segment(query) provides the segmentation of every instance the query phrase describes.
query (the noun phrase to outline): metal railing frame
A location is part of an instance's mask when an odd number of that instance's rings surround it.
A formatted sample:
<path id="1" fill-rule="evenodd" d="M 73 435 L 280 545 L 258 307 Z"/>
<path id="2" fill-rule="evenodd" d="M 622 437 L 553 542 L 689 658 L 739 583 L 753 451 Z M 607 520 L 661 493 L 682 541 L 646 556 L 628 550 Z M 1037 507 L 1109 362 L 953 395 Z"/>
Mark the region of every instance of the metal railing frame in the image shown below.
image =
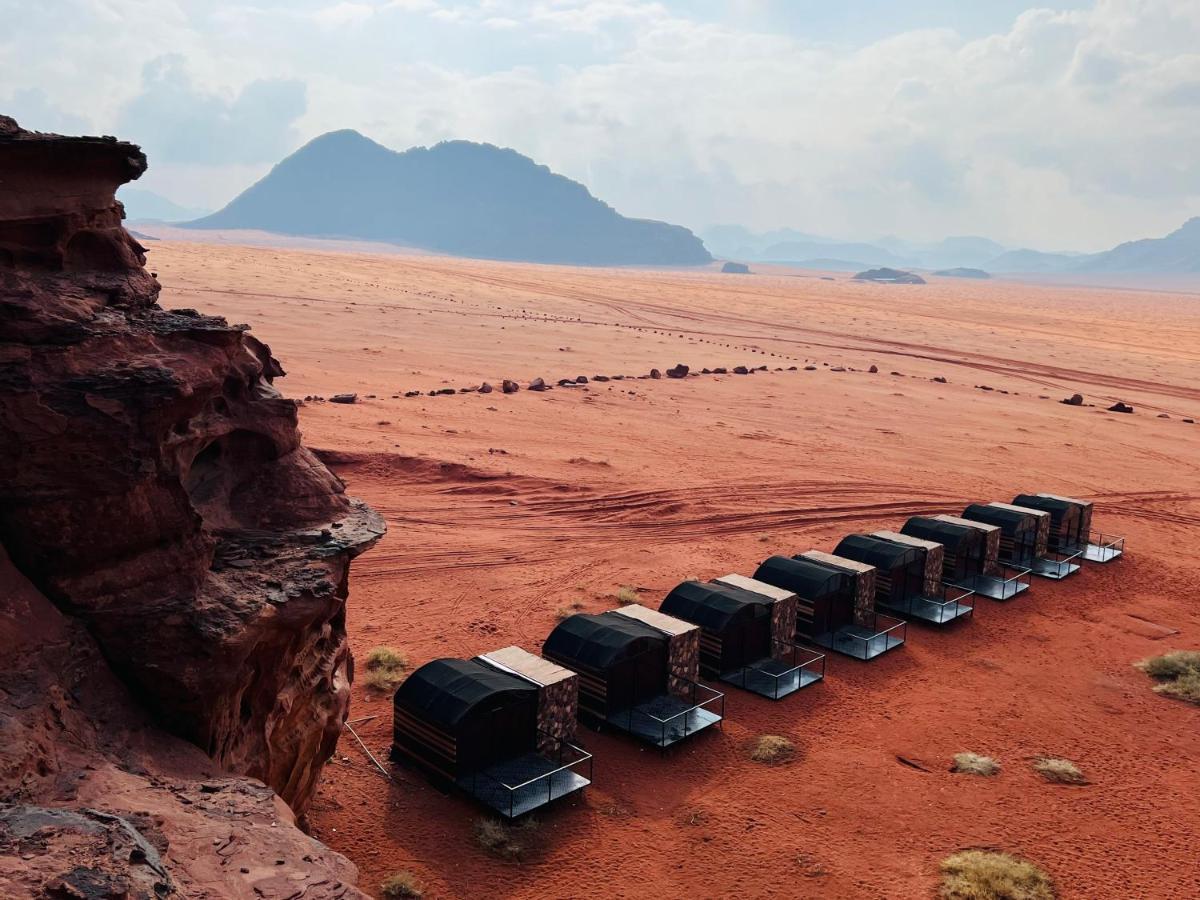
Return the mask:
<path id="1" fill-rule="evenodd" d="M 689 708 L 664 718 L 645 712 L 639 713 L 659 723 L 660 731 L 660 737 L 659 746 L 665 749 L 668 724 L 683 716 L 684 734 L 679 740 L 684 740 L 691 734 L 688 730 L 688 716 L 697 709 L 705 708 L 711 703 L 719 701 L 720 705 L 717 725 L 723 729 L 725 714 L 725 694 L 712 688 L 689 679 L 678 679 L 685 680 L 690 687 L 690 694 L 689 699 L 692 704 Z M 712 695 L 708 699 L 697 702 L 696 697 L 697 690 L 704 691 Z M 631 706 L 629 713 L 630 731 L 632 731 L 632 718 L 634 710 Z"/>
<path id="2" fill-rule="evenodd" d="M 594 756 L 578 746 L 539 728 L 537 733 L 556 742 L 558 767 L 551 771 L 527 780 L 516 785 L 511 785 L 481 769 L 475 770 L 472 774 L 472 794 L 477 796 L 478 779 L 481 775 L 488 780 L 506 789 L 509 793 L 509 819 L 514 818 L 514 808 L 516 792 L 545 778 L 547 785 L 547 804 L 553 800 L 553 777 L 563 771 L 574 770 L 575 766 L 588 762 L 588 784 L 593 781 L 594 769 Z M 580 757 L 563 765 L 564 749 L 570 749 Z"/>
<path id="3" fill-rule="evenodd" d="M 771 657 L 777 660 L 776 649 L 780 647 L 784 648 L 784 652 L 790 653 L 792 667 L 778 674 L 765 672 L 757 669 L 753 670 L 759 676 L 773 679 L 774 686 L 770 699 L 779 700 L 779 685 L 781 680 L 801 670 L 820 665 L 818 680 L 824 680 L 826 669 L 826 655 L 786 640 L 771 637 Z M 740 682 L 729 681 L 745 690 L 747 674 L 752 670 L 749 665 L 743 665 L 733 677 L 740 677 Z M 795 662 L 799 652 L 807 654 L 809 658 L 799 663 Z M 724 680 L 729 680 L 729 676 L 723 676 Z"/>

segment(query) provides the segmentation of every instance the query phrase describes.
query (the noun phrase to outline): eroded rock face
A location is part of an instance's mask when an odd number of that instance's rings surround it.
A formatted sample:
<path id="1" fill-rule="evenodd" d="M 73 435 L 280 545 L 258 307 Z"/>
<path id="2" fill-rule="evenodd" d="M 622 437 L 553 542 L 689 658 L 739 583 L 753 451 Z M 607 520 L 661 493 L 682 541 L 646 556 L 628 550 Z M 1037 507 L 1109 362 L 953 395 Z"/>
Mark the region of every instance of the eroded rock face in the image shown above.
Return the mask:
<path id="1" fill-rule="evenodd" d="M 239 326 L 189 310 L 163 311 L 157 304 L 159 284 L 144 267 L 145 251 L 123 228 L 115 188 L 145 171 L 145 157 L 137 147 L 108 138 L 66 138 L 21 132 L 11 120 L 0 118 L 0 539 L 17 569 L 62 611 L 86 626 L 113 670 L 162 725 L 206 751 L 221 767 L 261 779 L 302 815 L 347 714 L 352 663 L 343 625 L 349 561 L 381 536 L 383 523 L 370 509 L 344 495 L 341 483 L 299 441 L 296 403 L 281 397 L 271 383 L 284 372 L 266 347 Z"/>
<path id="2" fill-rule="evenodd" d="M 198 748 L 157 728 L 111 672 L 94 641 L 80 622 L 63 614 L 12 566 L 0 547 L 0 791 L 0 897 L 252 897 L 359 898 L 355 866 L 297 829 L 290 809 L 261 781 L 226 773 Z"/>

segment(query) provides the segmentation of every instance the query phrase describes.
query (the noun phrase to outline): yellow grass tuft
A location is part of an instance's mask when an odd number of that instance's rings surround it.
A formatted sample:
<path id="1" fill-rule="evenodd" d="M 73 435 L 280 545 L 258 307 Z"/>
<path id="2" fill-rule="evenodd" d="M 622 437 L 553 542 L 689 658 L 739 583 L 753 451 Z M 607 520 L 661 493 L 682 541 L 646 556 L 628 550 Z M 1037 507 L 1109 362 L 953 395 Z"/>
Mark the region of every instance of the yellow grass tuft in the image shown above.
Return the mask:
<path id="1" fill-rule="evenodd" d="M 556 618 L 560 622 L 582 611 L 586 606 L 580 601 L 573 601 L 575 602 L 558 607 L 555 614 Z"/>
<path id="2" fill-rule="evenodd" d="M 1065 759 L 1050 757 L 1038 757 L 1032 767 L 1049 782 L 1072 785 L 1081 785 L 1086 784 L 1087 780 L 1080 769 L 1072 762 Z"/>
<path id="3" fill-rule="evenodd" d="M 1166 654 L 1143 660 L 1135 666 L 1159 682 L 1153 689 L 1157 692 L 1192 703 L 1200 705 L 1200 651 L 1173 651 Z"/>
<path id="4" fill-rule="evenodd" d="M 380 646 L 369 651 L 365 660 L 363 681 L 368 688 L 384 692 L 392 691 L 404 679 L 404 673 L 408 666 L 407 657 L 400 651 L 390 647 Z"/>
<path id="5" fill-rule="evenodd" d="M 627 604 L 633 604 L 638 603 L 640 598 L 637 588 L 630 586 L 621 586 L 616 594 L 617 599 L 622 603 Z"/>
<path id="6" fill-rule="evenodd" d="M 534 848 L 533 840 L 537 835 L 541 825 L 536 819 L 526 818 L 515 824 L 506 824 L 494 818 L 485 817 L 475 820 L 475 836 L 477 844 L 488 853 L 501 859 L 515 862 L 524 859 Z"/>
<path id="7" fill-rule="evenodd" d="M 1003 852 L 967 850 L 953 854 L 941 863 L 942 881 L 938 896 L 944 900 L 1053 900 L 1056 896 L 1053 884 L 1047 875 L 1031 863 Z"/>
<path id="8" fill-rule="evenodd" d="M 789 739 L 778 735 L 761 735 L 754 740 L 749 751 L 749 757 L 754 761 L 767 764 L 778 764 L 786 761 L 794 755 L 795 746 Z"/>
<path id="9" fill-rule="evenodd" d="M 990 757 L 969 752 L 963 752 L 955 755 L 951 772 L 989 777 L 998 774 L 1001 768 L 1000 764 L 994 759 Z"/>
<path id="10" fill-rule="evenodd" d="M 418 900 L 424 895 L 413 873 L 405 871 L 395 874 L 382 881 L 380 888 L 380 896 L 386 900 Z"/>

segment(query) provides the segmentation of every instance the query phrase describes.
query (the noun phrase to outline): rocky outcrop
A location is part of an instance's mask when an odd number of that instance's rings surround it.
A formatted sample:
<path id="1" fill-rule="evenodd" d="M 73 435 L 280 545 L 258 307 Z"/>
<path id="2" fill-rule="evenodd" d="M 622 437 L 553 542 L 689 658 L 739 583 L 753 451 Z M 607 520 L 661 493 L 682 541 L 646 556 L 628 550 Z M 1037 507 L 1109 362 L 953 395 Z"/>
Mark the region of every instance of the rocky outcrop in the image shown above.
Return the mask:
<path id="1" fill-rule="evenodd" d="M 159 282 L 145 268 L 145 250 L 123 230 L 115 188 L 146 170 L 141 150 L 111 138 L 66 138 L 20 131 L 11 119 L 0 119 L 0 540 L 17 571 L 72 621 L 84 626 L 114 673 L 159 724 L 203 750 L 220 768 L 262 780 L 302 815 L 347 715 L 352 664 L 344 627 L 349 561 L 381 537 L 383 522 L 370 509 L 345 495 L 341 483 L 299 441 L 296 402 L 282 398 L 271 382 L 285 373 L 268 348 L 240 326 L 190 310 L 165 311 L 158 304 Z"/>
<path id="2" fill-rule="evenodd" d="M 860 272 L 853 276 L 853 280 L 893 284 L 926 284 L 925 280 L 920 276 L 910 272 L 885 267 Z"/>
<path id="3" fill-rule="evenodd" d="M 0 547 L 0 788 L 0 897 L 254 897 L 359 898 L 355 866 L 297 829 L 290 809 L 262 782 L 226 773 L 196 746 L 159 730 L 110 671 L 97 645 L 80 622 L 63 614 L 15 570 Z"/>

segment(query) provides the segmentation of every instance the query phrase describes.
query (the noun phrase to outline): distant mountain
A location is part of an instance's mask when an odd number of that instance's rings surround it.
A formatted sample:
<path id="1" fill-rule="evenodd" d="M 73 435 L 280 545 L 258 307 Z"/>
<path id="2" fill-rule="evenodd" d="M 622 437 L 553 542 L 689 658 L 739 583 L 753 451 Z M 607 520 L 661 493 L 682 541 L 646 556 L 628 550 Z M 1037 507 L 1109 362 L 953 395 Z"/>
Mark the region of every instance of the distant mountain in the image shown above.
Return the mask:
<path id="1" fill-rule="evenodd" d="M 192 228 L 257 229 L 283 234 L 379 240 L 469 257 L 585 265 L 701 265 L 713 259 L 700 240 L 686 228 L 655 221 L 626 218 L 591 195 L 586 188 L 511 150 L 458 140 L 396 153 L 349 129 L 319 136 L 274 167 L 270 173 L 221 210 L 187 225 Z"/>
<path id="2" fill-rule="evenodd" d="M 968 267 L 955 267 L 953 268 L 934 271 L 932 274 L 943 277 L 963 278 L 984 280 L 993 277 L 986 271 L 981 269 Z"/>
<path id="3" fill-rule="evenodd" d="M 819 243 L 832 243 L 831 240 L 812 235 L 789 228 L 783 228 L 757 234 L 742 226 L 735 225 L 715 225 L 701 231 L 699 235 L 712 253 L 720 257 L 761 259 L 761 251 L 772 245 L 789 241 L 809 241 Z"/>
<path id="4" fill-rule="evenodd" d="M 1006 252 L 1007 248 L 987 238 L 966 236 L 967 237 L 949 237 L 934 245 L 921 249 L 917 254 L 926 268 L 983 268 L 993 259 Z"/>
<path id="5" fill-rule="evenodd" d="M 121 188 L 117 196 L 125 205 L 127 219 L 131 221 L 149 221 L 172 222 L 185 221 L 208 215 L 212 210 L 184 206 L 151 191 L 126 186 Z"/>
<path id="6" fill-rule="evenodd" d="M 1124 243 L 1111 250 L 1088 257 L 1076 265 L 1075 270 L 1086 272 L 1132 273 L 1161 273 L 1165 274 L 1200 273 L 1200 216 L 1187 221 L 1182 227 L 1162 238 L 1140 240 Z"/>
<path id="7" fill-rule="evenodd" d="M 1049 253 L 1028 249 L 1007 251 L 984 265 L 988 271 L 1000 273 L 1016 273 L 1045 274 L 1067 272 L 1080 264 L 1087 257 L 1055 253 Z"/>
<path id="8" fill-rule="evenodd" d="M 802 241 L 787 241 L 768 246 L 760 252 L 760 257 L 765 260 L 777 262 L 796 262 L 824 258 L 829 259 L 860 260 L 867 266 L 898 266 L 911 265 L 912 261 L 898 256 L 880 247 L 864 243 L 845 243 Z"/>
<path id="9" fill-rule="evenodd" d="M 756 233 L 737 225 L 719 225 L 709 227 L 701 233 L 707 247 L 718 256 L 808 265 L 817 260 L 841 260 L 845 265 L 838 267 L 855 270 L 877 266 L 897 266 L 936 269 L 983 266 L 1008 249 L 988 238 L 965 236 L 948 237 L 934 244 L 922 244 L 891 236 L 868 242 L 847 241 L 809 234 L 791 229 L 778 229 L 770 232 Z"/>

